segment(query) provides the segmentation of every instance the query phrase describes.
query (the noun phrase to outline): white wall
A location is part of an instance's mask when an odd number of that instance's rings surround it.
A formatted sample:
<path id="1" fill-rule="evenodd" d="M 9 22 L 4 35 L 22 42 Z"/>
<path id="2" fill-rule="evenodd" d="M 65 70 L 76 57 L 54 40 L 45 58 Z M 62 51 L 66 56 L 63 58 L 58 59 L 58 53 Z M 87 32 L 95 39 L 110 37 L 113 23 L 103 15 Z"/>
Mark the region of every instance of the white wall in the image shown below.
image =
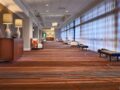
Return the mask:
<path id="1" fill-rule="evenodd" d="M 46 37 L 51 37 L 55 38 L 55 31 L 50 29 L 45 29 L 43 30 L 46 34 Z"/>
<path id="2" fill-rule="evenodd" d="M 24 47 L 24 51 L 30 51 L 31 49 L 31 38 L 33 38 L 33 27 L 32 20 L 30 18 L 26 18 L 24 19 L 23 28 L 23 37 Z"/>

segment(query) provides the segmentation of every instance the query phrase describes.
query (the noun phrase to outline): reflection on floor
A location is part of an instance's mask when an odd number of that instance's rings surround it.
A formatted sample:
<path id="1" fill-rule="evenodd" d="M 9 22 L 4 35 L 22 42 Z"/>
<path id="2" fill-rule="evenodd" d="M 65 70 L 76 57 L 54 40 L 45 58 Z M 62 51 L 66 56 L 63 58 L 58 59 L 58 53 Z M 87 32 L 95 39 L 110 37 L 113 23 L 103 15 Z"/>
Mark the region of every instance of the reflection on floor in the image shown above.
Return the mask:
<path id="1" fill-rule="evenodd" d="M 1 63 L 0 66 L 0 90 L 120 90 L 120 62 L 112 61 L 114 62 L 108 62 L 110 61 L 103 58 L 99 58 L 98 54 L 94 52 L 88 51 L 81 51 L 80 49 L 76 48 L 70 48 L 70 46 L 64 44 L 59 42 L 46 42 L 45 45 L 45 49 L 41 50 L 36 50 L 29 52 L 24 52 L 24 55 L 18 60 L 14 62 L 10 63 Z"/>

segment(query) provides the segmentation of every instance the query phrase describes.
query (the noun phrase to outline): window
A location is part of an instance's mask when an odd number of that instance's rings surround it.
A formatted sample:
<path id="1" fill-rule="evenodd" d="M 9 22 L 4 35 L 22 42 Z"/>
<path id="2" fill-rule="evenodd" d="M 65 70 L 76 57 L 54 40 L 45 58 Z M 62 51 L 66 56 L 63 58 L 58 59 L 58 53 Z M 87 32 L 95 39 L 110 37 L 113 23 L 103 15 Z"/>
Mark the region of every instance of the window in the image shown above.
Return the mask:
<path id="1" fill-rule="evenodd" d="M 119 11 L 119 13 L 114 12 L 112 12 L 114 9 L 115 9 L 115 5 L 116 1 L 118 1 L 119 3 L 119 7 L 120 9 L 120 1 L 119 0 L 105 0 L 98 5 L 88 11 L 82 15 L 78 18 L 75 19 L 75 41 L 77 41 L 83 44 L 88 45 L 90 49 L 96 51 L 101 48 L 105 48 L 111 50 L 115 50 L 120 51 L 120 10 Z M 68 31 L 68 36 L 69 40 L 72 40 L 73 38 L 74 32 L 73 27 L 71 30 L 71 27 Z M 73 22 L 71 22 L 70 25 L 70 27 L 74 26 Z M 118 18 L 116 21 L 115 16 L 118 15 Z M 116 23 L 118 23 L 118 26 L 116 29 Z M 113 13 L 107 13 L 110 12 L 111 12 Z M 117 21 L 118 19 L 118 22 Z"/>
<path id="2" fill-rule="evenodd" d="M 106 0 L 104 1 L 95 7 L 90 10 L 84 14 L 82 16 L 82 20 L 81 18 L 82 22 L 83 22 L 87 21 L 96 17 L 104 14 L 113 10 L 114 8 L 115 10 L 115 0 Z"/>
<path id="3" fill-rule="evenodd" d="M 72 41 L 74 37 L 74 30 L 73 29 L 69 29 L 68 32 L 68 40 Z"/>
<path id="4" fill-rule="evenodd" d="M 75 28 L 75 41 L 81 42 L 80 41 L 80 26 L 76 27 Z"/>
<path id="5" fill-rule="evenodd" d="M 118 19 L 119 17 L 118 22 L 118 26 L 117 39 L 117 44 L 116 42 L 117 47 L 117 51 L 120 51 L 120 11 L 118 14 Z"/>
<path id="6" fill-rule="evenodd" d="M 64 42 L 66 39 L 66 31 L 62 32 L 61 33 L 61 37 Z"/>
<path id="7" fill-rule="evenodd" d="M 76 19 L 75 20 L 75 26 L 80 24 L 80 17 Z"/>
<path id="8" fill-rule="evenodd" d="M 70 24 L 70 28 L 74 26 L 74 23 L 72 21 Z"/>

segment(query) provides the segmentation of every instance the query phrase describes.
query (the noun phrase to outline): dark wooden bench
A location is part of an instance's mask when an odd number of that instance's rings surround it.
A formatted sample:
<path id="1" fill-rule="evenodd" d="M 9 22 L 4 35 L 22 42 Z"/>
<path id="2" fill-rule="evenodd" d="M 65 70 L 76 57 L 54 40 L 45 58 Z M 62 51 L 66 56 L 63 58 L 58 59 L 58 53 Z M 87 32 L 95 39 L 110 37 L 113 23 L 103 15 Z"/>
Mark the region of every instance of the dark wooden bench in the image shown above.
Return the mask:
<path id="1" fill-rule="evenodd" d="M 80 44 L 77 46 L 83 50 L 86 49 L 87 51 L 88 46 L 83 44 Z"/>
<path id="2" fill-rule="evenodd" d="M 106 49 L 98 49 L 99 56 L 102 57 L 102 55 L 106 55 L 104 56 L 109 57 L 110 62 L 112 59 L 112 57 L 116 57 L 117 61 L 119 61 L 120 53 L 120 52 L 113 51 Z"/>

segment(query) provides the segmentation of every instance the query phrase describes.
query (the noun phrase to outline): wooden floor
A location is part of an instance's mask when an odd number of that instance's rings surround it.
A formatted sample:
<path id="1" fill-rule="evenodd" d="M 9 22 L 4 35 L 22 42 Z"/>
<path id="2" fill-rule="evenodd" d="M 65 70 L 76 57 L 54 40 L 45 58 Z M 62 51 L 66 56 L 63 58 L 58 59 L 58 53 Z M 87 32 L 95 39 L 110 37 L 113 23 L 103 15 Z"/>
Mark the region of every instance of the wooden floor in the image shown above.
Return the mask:
<path id="1" fill-rule="evenodd" d="M 98 54 L 94 52 L 88 51 L 83 51 L 78 48 L 71 48 L 71 47 L 60 42 L 46 42 L 45 45 L 45 49 L 41 50 L 36 50 L 29 52 L 24 52 L 24 54 L 19 60 L 12 62 L 0 63 L 0 90 L 120 90 L 120 62 L 113 61 L 111 62 L 108 60 L 104 58 L 99 58 Z"/>

